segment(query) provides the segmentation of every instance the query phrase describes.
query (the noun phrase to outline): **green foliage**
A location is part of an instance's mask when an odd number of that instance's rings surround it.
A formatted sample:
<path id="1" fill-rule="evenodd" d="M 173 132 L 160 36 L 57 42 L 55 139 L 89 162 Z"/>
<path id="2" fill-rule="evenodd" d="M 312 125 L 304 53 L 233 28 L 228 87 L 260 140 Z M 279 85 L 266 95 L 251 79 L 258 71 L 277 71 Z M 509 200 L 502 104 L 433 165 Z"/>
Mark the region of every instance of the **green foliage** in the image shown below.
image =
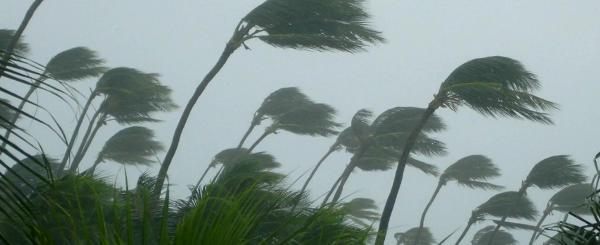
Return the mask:
<path id="1" fill-rule="evenodd" d="M 16 111 L 11 107 L 9 106 L 11 102 L 5 99 L 0 99 L 0 128 L 8 129 L 9 128 L 13 129 L 15 125 L 9 121 L 16 115 Z"/>
<path id="2" fill-rule="evenodd" d="M 318 103 L 309 103 L 300 105 L 285 113 L 274 116 L 275 123 L 274 124 L 274 131 L 279 129 L 291 132 L 295 134 L 315 136 L 328 136 L 335 135 L 339 132 L 334 130 L 341 125 L 334 121 L 336 110 L 332 107 L 326 104 Z"/>
<path id="3" fill-rule="evenodd" d="M 257 118 L 261 121 L 265 115 L 266 116 L 270 117 L 283 114 L 287 112 L 300 105 L 312 103 L 310 99 L 296 87 L 288 87 L 284 88 L 281 88 L 273 92 L 266 97 L 263 101 L 261 105 L 255 114 L 255 118 Z"/>
<path id="4" fill-rule="evenodd" d="M 254 167 L 255 166 L 259 169 L 271 169 L 276 168 L 282 165 L 276 161 L 275 157 L 265 152 L 261 152 L 249 153 L 247 148 L 231 148 L 222 151 L 215 155 L 211 163 L 211 167 L 220 164 L 227 166 L 232 166 L 238 163 L 243 161 L 247 161 L 254 162 Z"/>
<path id="5" fill-rule="evenodd" d="M 578 214 L 590 214 L 590 208 L 587 204 L 586 198 L 593 194 L 595 190 L 587 183 L 583 183 L 581 184 L 575 184 L 564 188 L 553 195 L 550 200 L 551 205 L 553 210 L 557 210 L 561 212 L 572 212 Z"/>
<path id="6" fill-rule="evenodd" d="M 0 29 L 0 50 L 6 50 L 16 31 L 12 30 L 4 29 Z M 13 51 L 13 54 L 23 56 L 29 53 L 30 49 L 28 44 L 22 41 L 24 37 L 21 37 L 18 41 Z"/>
<path id="7" fill-rule="evenodd" d="M 511 234 L 503 230 L 499 230 L 495 235 L 493 241 L 489 242 L 491 238 L 492 233 L 495 228 L 494 226 L 486 226 L 486 227 L 478 231 L 474 236 L 470 244 L 477 245 L 484 245 L 488 244 L 495 245 L 515 245 L 518 243 Z"/>
<path id="8" fill-rule="evenodd" d="M 375 211 L 378 209 L 376 205 L 374 200 L 366 198 L 353 198 L 350 202 L 342 203 L 341 210 L 346 213 L 346 217 L 351 221 L 359 225 L 367 228 L 371 224 L 365 222 L 374 223 L 379 219 L 379 214 Z"/>
<path id="9" fill-rule="evenodd" d="M 512 191 L 507 191 L 495 195 L 485 202 L 477 207 L 474 212 L 476 216 L 489 215 L 497 217 L 506 217 L 519 219 L 534 220 L 537 214 L 534 204 L 525 196 L 520 195 L 518 192 Z"/>
<path id="10" fill-rule="evenodd" d="M 107 140 L 104 146 L 98 155 L 97 162 L 101 162 L 106 160 L 110 160 L 127 165 L 148 165 L 156 160 L 150 159 L 164 149 L 163 145 L 154 139 L 154 132 L 147 128 L 139 126 L 133 126 L 121 130 Z"/>
<path id="11" fill-rule="evenodd" d="M 471 188 L 488 189 L 495 190 L 500 189 L 503 187 L 486 182 L 488 179 L 496 177 L 500 175 L 500 170 L 494 165 L 490 159 L 482 155 L 470 155 L 460 159 L 444 170 L 444 171 L 440 177 L 440 181 L 444 184 L 450 181 L 455 181 L 459 184 Z"/>
<path id="12" fill-rule="evenodd" d="M 566 155 L 558 155 L 549 157 L 537 163 L 532 169 L 524 182 L 530 186 L 535 186 L 541 189 L 550 189 L 562 187 L 583 182 L 586 178 L 583 172 L 582 166 L 576 163 Z"/>
<path id="13" fill-rule="evenodd" d="M 45 72 L 54 79 L 65 81 L 70 81 L 81 80 L 86 78 L 98 76 L 107 70 L 101 65 L 105 62 L 102 59 L 98 58 L 96 52 L 93 51 L 85 47 L 76 47 L 64 51 L 54 56 L 46 65 Z"/>
<path id="14" fill-rule="evenodd" d="M 408 230 L 404 232 L 397 233 L 394 235 L 397 241 L 397 244 L 414 245 L 430 245 L 435 244 L 435 240 L 433 236 L 428 227 L 423 227 L 419 236 L 418 241 L 414 241 L 417 239 L 417 234 L 419 231 L 419 227 L 415 227 Z"/>

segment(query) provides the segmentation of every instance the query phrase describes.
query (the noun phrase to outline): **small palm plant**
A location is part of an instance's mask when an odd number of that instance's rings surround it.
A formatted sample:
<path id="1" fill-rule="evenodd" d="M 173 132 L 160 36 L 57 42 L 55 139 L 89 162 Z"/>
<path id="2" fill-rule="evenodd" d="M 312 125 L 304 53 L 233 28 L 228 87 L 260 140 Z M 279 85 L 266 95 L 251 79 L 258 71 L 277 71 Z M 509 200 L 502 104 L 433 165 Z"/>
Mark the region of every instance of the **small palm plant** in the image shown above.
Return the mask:
<path id="1" fill-rule="evenodd" d="M 226 63 L 231 54 L 241 46 L 247 47 L 245 42 L 256 38 L 274 47 L 307 50 L 355 52 L 363 50 L 368 44 L 378 43 L 384 40 L 379 33 L 368 26 L 369 16 L 362 7 L 363 0 L 267 0 L 251 11 L 243 18 L 238 23 L 231 38 L 227 43 L 218 61 L 203 79 L 188 102 L 184 110 L 174 133 L 172 141 L 164 159 L 159 172 L 157 184 L 162 186 L 167 172 L 175 153 L 185 125 L 193 107 L 207 86 Z"/>
<path id="2" fill-rule="evenodd" d="M 511 191 L 507 191 L 495 195 L 479 206 L 473 211 L 463 232 L 455 244 L 458 245 L 462 240 L 472 225 L 479 221 L 483 220 L 484 216 L 504 217 L 505 216 L 518 219 L 535 220 L 537 212 L 533 203 L 525 196 L 519 194 L 519 192 Z M 514 207 L 508 210 L 507 207 Z M 490 238 L 492 238 L 490 233 Z"/>
<path id="3" fill-rule="evenodd" d="M 525 196 L 527 189 L 534 186 L 542 190 L 553 189 L 562 187 L 583 182 L 587 179 L 583 173 L 583 169 L 581 165 L 577 164 L 567 155 L 555 155 L 542 160 L 535 165 L 529 173 L 518 192 L 519 196 Z M 509 216 L 504 216 L 497 225 L 495 231 L 499 230 L 503 223 Z M 513 207 L 507 205 L 505 208 L 510 209 Z M 493 238 L 495 233 L 492 233 L 491 239 Z"/>
<path id="4" fill-rule="evenodd" d="M 594 193 L 595 189 L 586 183 L 576 184 L 566 187 L 554 194 L 548 202 L 544 211 L 538 222 L 530 240 L 529 245 L 533 244 L 539 233 L 538 232 L 545 219 L 552 211 L 556 211 L 566 213 L 570 212 L 577 214 L 589 214 L 590 210 L 586 202 L 586 198 Z"/>
<path id="5" fill-rule="evenodd" d="M 433 235 L 427 227 L 419 228 L 420 227 L 415 227 L 403 232 L 399 232 L 394 235 L 397 241 L 397 245 L 402 245 L 400 244 L 409 245 L 415 244 L 420 245 L 431 245 L 436 243 L 435 239 L 434 239 Z M 418 230 L 421 230 L 420 238 L 417 238 Z"/>
<path id="6" fill-rule="evenodd" d="M 494 226 L 486 226 L 475 234 L 471 242 L 472 245 L 486 245 L 489 240 L 494 229 Z M 515 245 L 518 243 L 511 234 L 505 231 L 500 230 L 492 242 L 493 245 Z"/>
<path id="7" fill-rule="evenodd" d="M 421 216 L 420 225 L 418 228 L 423 228 L 426 214 L 442 187 L 452 181 L 456 181 L 457 184 L 463 186 L 473 189 L 494 190 L 500 189 L 503 187 L 487 182 L 488 179 L 496 177 L 500 175 L 499 169 L 494 165 L 490 159 L 482 155 L 469 155 L 471 156 L 463 157 L 451 165 L 440 175 L 438 184 L 430 200 L 426 206 Z M 416 240 L 419 240 L 421 229 L 417 233 Z"/>
<path id="8" fill-rule="evenodd" d="M 390 219 L 403 177 L 405 167 L 412 149 L 425 124 L 437 109 L 442 108 L 458 109 L 460 105 L 465 105 L 484 115 L 494 117 L 508 117 L 524 119 L 547 124 L 553 123 L 546 111 L 558 108 L 556 104 L 536 96 L 532 93 L 540 88 L 540 84 L 535 75 L 525 69 L 521 63 L 513 59 L 500 56 L 494 56 L 475 59 L 463 64 L 454 70 L 441 85 L 439 90 L 408 137 L 401 156 L 398 160 L 398 165 L 391 189 L 384 207 L 375 245 L 383 245 Z"/>
<path id="9" fill-rule="evenodd" d="M 159 141 L 154 140 L 154 133 L 152 130 L 145 127 L 137 126 L 133 126 L 121 130 L 107 140 L 90 170 L 85 171 L 89 174 L 93 174 L 97 166 L 104 161 L 109 160 L 126 165 L 148 165 L 156 161 L 150 158 L 154 156 L 165 148 L 163 146 Z"/>

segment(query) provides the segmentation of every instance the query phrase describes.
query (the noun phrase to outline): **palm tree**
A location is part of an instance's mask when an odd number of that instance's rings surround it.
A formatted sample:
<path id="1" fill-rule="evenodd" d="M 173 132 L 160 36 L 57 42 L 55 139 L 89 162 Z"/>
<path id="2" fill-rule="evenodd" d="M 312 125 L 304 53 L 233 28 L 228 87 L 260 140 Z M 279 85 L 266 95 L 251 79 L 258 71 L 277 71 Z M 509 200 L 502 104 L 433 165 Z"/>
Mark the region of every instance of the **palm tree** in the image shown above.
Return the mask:
<path id="1" fill-rule="evenodd" d="M 376 222 L 379 218 L 379 214 L 374 210 L 378 210 L 374 200 L 366 198 L 355 198 L 349 202 L 347 202 L 342 204 L 340 209 L 346 213 L 349 220 L 358 225 L 365 227 L 370 227 L 365 221 L 372 223 Z"/>
<path id="2" fill-rule="evenodd" d="M 534 204 L 525 196 L 520 195 L 518 192 L 512 191 L 507 191 L 495 195 L 472 211 L 472 214 L 468 221 L 467 225 L 463 231 L 463 232 L 455 244 L 458 245 L 462 240 L 472 225 L 477 222 L 483 220 L 484 216 L 487 215 L 497 217 L 502 217 L 507 216 L 513 218 L 530 220 L 534 220 L 537 214 Z M 508 206 L 513 207 L 512 209 L 507 209 Z"/>
<path id="3" fill-rule="evenodd" d="M 261 105 L 254 114 L 250 126 L 242 138 L 237 147 L 241 148 L 247 138 L 256 126 L 260 125 L 260 123 L 268 118 L 272 118 L 275 116 L 281 115 L 290 111 L 294 108 L 304 104 L 312 103 L 311 100 L 296 87 L 288 87 L 284 88 L 281 88 L 268 95 L 263 101 Z"/>
<path id="4" fill-rule="evenodd" d="M 586 214 L 590 213 L 590 209 L 586 204 L 586 198 L 596 191 L 588 183 L 583 183 L 581 184 L 575 184 L 564 188 L 553 195 L 548 202 L 544 211 L 538 222 L 529 242 L 529 245 L 533 244 L 533 243 L 537 237 L 538 232 L 546 217 L 553 211 L 557 211 L 566 213 L 570 212 L 578 214 Z"/>
<path id="5" fill-rule="evenodd" d="M 353 141 L 347 141 L 346 149 L 353 154 L 350 162 L 344 170 L 336 192 L 332 200 L 335 203 L 341 196 L 344 185 L 354 169 L 358 167 L 366 171 L 381 170 L 387 170 L 391 168 L 394 161 L 399 155 L 399 151 L 406 139 L 406 135 L 415 124 L 415 119 L 419 118 L 423 110 L 419 108 L 407 107 L 396 107 L 386 111 L 381 114 L 370 124 L 369 119 L 371 112 L 363 109 L 358 111 L 352 119 L 351 127 L 353 136 Z M 412 152 L 427 156 L 445 154 L 445 148 L 443 143 L 431 138 L 426 134 L 422 134 Z M 437 168 L 431 165 L 417 160 L 411 157 L 410 161 L 410 165 L 421 169 L 426 173 L 437 176 Z M 435 132 L 443 130 L 445 126 L 439 117 L 434 116 L 427 124 L 424 128 L 424 132 Z"/>
<path id="6" fill-rule="evenodd" d="M 494 229 L 494 226 L 486 226 L 486 227 L 478 231 L 474 236 L 471 242 L 472 245 L 484 245 L 489 240 Z M 492 244 L 495 245 L 515 245 L 518 243 L 517 242 L 511 234 L 505 231 L 500 230 L 494 239 Z"/>
<path id="7" fill-rule="evenodd" d="M 367 45 L 384 41 L 379 33 L 368 26 L 369 15 L 363 9 L 361 0 L 267 0 L 247 14 L 237 25 L 231 38 L 227 43 L 218 61 L 203 79 L 188 102 L 184 110 L 174 133 L 172 141 L 159 171 L 157 185 L 162 186 L 168 170 L 175 153 L 185 125 L 193 107 L 207 86 L 224 65 L 232 53 L 242 45 L 246 47 L 245 42 L 252 39 L 259 39 L 268 44 L 275 47 L 307 50 L 355 52 L 363 50 Z"/>
<path id="8" fill-rule="evenodd" d="M 419 245 L 430 245 L 435 244 L 435 240 L 432 233 L 430 232 L 429 228 L 425 227 L 421 228 L 415 227 L 403 232 L 399 232 L 394 235 L 397 241 L 397 245 L 405 244 L 406 245 L 416 244 Z M 422 238 L 419 239 L 417 236 L 418 230 L 422 230 L 421 233 Z"/>
<path id="9" fill-rule="evenodd" d="M 154 160 L 150 158 L 156 155 L 156 153 L 162 151 L 164 148 L 162 144 L 158 141 L 154 140 L 154 132 L 150 129 L 139 126 L 133 126 L 121 130 L 108 139 L 91 168 L 85 172 L 89 174 L 93 174 L 97 166 L 103 161 L 110 160 L 126 165 L 148 165 L 154 162 Z"/>
<path id="10" fill-rule="evenodd" d="M 552 121 L 545 111 L 556 109 L 557 105 L 534 95 L 533 92 L 540 88 L 540 83 L 535 76 L 524 68 L 520 62 L 510 58 L 498 56 L 474 59 L 463 64 L 454 70 L 441 85 L 438 92 L 428 106 L 419 122 L 411 132 L 407 139 L 398 162 L 395 177 L 382 214 L 382 218 L 379 225 L 378 234 L 375 245 L 383 245 L 390 219 L 401 184 L 405 166 L 412 148 L 424 125 L 439 107 L 455 110 L 461 105 L 465 105 L 484 115 L 494 117 L 505 117 L 520 118 L 551 125 Z"/>
<path id="11" fill-rule="evenodd" d="M 103 73 L 107 69 L 101 65 L 105 62 L 102 59 L 98 58 L 96 52 L 93 51 L 85 47 L 75 47 L 62 52 L 54 56 L 47 64 L 44 71 L 31 86 L 21 101 L 18 107 L 18 111 L 22 110 L 35 90 L 40 87 L 45 80 L 49 78 L 55 79 L 64 82 L 75 81 L 97 76 Z M 12 125 L 16 122 L 20 113 L 17 112 L 13 117 L 9 119 Z M 4 137 L 8 139 L 12 131 L 8 129 L 4 136 Z M 0 149 L 4 149 L 7 143 L 3 143 L 0 147 Z"/>
<path id="12" fill-rule="evenodd" d="M 451 181 L 455 181 L 460 185 L 473 189 L 494 190 L 500 189 L 503 187 L 487 182 L 488 179 L 496 177 L 500 175 L 499 169 L 494 165 L 490 159 L 482 155 L 469 155 L 471 156 L 463 157 L 451 165 L 440 175 L 438 184 L 430 200 L 426 206 L 421 216 L 419 229 L 417 233 L 416 240 L 419 240 L 421 229 L 424 225 L 425 217 L 432 204 L 442 187 Z"/>
<path id="13" fill-rule="evenodd" d="M 252 144 L 248 150 L 250 152 L 261 142 L 268 136 L 272 134 L 276 134 L 279 130 L 287 131 L 299 135 L 320 136 L 327 137 L 339 133 L 335 130 L 341 125 L 333 121 L 336 111 L 334 108 L 326 104 L 320 103 L 306 103 L 296 107 L 292 107 L 290 111 L 277 115 L 273 116 L 273 121 L 271 125 L 266 128 L 264 133 Z"/>
<path id="14" fill-rule="evenodd" d="M 518 192 L 519 196 L 525 196 L 527 189 L 534 186 L 542 190 L 558 188 L 574 184 L 580 183 L 586 180 L 582 166 L 576 163 L 566 155 L 555 155 L 542 160 L 536 164 L 529 173 L 525 180 L 523 182 Z M 504 216 L 497 225 L 495 231 L 491 234 L 491 239 L 493 239 L 494 235 L 500 228 L 502 224 L 508 217 Z M 506 209 L 511 209 L 511 206 L 507 206 Z"/>

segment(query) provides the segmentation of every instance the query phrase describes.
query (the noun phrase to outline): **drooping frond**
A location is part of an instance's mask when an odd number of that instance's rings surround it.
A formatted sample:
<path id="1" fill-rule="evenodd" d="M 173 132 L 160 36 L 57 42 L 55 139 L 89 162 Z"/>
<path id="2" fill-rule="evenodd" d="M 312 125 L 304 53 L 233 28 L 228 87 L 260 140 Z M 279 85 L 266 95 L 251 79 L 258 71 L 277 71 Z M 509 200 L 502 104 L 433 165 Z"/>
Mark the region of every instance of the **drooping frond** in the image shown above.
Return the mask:
<path id="1" fill-rule="evenodd" d="M 404 132 L 407 134 L 411 132 L 420 121 L 425 110 L 421 108 L 409 107 L 396 107 L 387 110 L 379 115 L 373 122 L 372 126 L 376 132 L 376 134 L 381 136 L 387 134 L 399 132 Z M 424 133 L 439 132 L 444 130 L 446 126 L 440 117 L 434 114 L 433 114 L 424 125 L 422 131 Z"/>
<path id="2" fill-rule="evenodd" d="M 428 245 L 435 244 L 435 240 L 432 233 L 430 231 L 428 227 L 424 227 L 421 229 L 421 233 L 419 236 L 418 241 L 414 241 L 417 239 L 417 235 L 419 231 L 419 227 L 415 227 L 410 229 L 405 232 L 396 233 L 395 236 L 399 244 L 409 245 L 413 244 L 418 245 Z"/>
<path id="3" fill-rule="evenodd" d="M 426 174 L 434 176 L 438 176 L 439 174 L 439 168 L 433 165 L 419 160 L 411 157 L 407 160 L 407 165 L 418 169 Z"/>
<path id="4" fill-rule="evenodd" d="M 587 183 L 583 183 L 581 184 L 577 184 L 566 187 L 554 194 L 550 200 L 550 202 L 553 206 L 552 210 L 557 210 L 561 212 L 573 212 L 579 214 L 586 214 L 591 212 L 589 206 L 587 205 L 586 198 L 593 194 L 595 190 Z"/>
<path id="5" fill-rule="evenodd" d="M 16 31 L 12 30 L 4 29 L 0 29 L 0 50 L 5 51 L 3 50 L 7 50 L 8 46 L 12 39 Z M 22 42 L 23 38 L 22 36 L 20 37 L 13 51 L 14 54 L 22 56 L 26 55 L 29 51 L 29 45 L 26 43 Z"/>
<path id="6" fill-rule="evenodd" d="M 537 211 L 533 203 L 525 196 L 521 196 L 518 192 L 512 191 L 508 191 L 497 194 L 493 196 L 488 200 L 482 204 L 475 210 L 476 214 L 481 215 L 489 215 L 497 217 L 502 217 L 506 216 L 510 218 L 534 220 L 537 214 Z"/>
<path id="7" fill-rule="evenodd" d="M 347 214 L 347 218 L 353 222 L 359 225 L 366 227 L 379 219 L 379 215 L 376 211 L 377 207 L 374 200 L 366 198 L 355 198 L 348 203 L 343 203 L 341 209 Z M 369 222 L 370 223 L 366 223 L 365 220 Z"/>
<path id="8" fill-rule="evenodd" d="M 291 110 L 295 107 L 305 104 L 312 103 L 310 99 L 296 87 L 285 87 L 277 90 L 268 95 L 263 101 L 256 113 L 257 116 L 271 116 L 280 115 L 287 112 Z"/>
<path id="9" fill-rule="evenodd" d="M 153 158 L 156 154 L 164 149 L 163 145 L 158 141 L 154 140 L 154 132 L 150 129 L 139 126 L 133 126 L 121 130 L 107 140 L 104 146 L 98 155 L 98 161 L 111 160 L 126 165 L 148 165 L 156 161 Z"/>
<path id="10" fill-rule="evenodd" d="M 370 137 L 372 132 L 369 121 L 372 115 L 372 111 L 365 109 L 361 109 L 355 113 L 351 120 L 351 125 L 350 127 L 358 140 L 366 144 L 369 137 Z"/>
<path id="11" fill-rule="evenodd" d="M 534 225 L 527 224 L 514 222 L 497 220 L 492 220 L 496 225 L 500 225 L 500 226 L 509 230 L 515 230 L 513 229 L 520 230 L 526 230 L 535 231 L 539 229 Z"/>
<path id="12" fill-rule="evenodd" d="M 458 103 L 464 103 L 476 111 L 485 115 L 494 117 L 505 116 L 525 119 L 548 124 L 553 122 L 545 111 L 557 109 L 557 104 L 538 97 L 531 93 L 540 88 L 540 84 L 535 75 L 526 70 L 520 62 L 510 58 L 498 56 L 493 56 L 471 60 L 463 64 L 454 70 L 442 84 L 438 96 L 458 99 Z"/>
<path id="13" fill-rule="evenodd" d="M 256 168 L 261 170 L 277 168 L 282 165 L 276 161 L 275 157 L 267 153 L 263 152 L 248 153 L 248 150 L 245 148 L 231 148 L 222 151 L 215 155 L 211 163 L 211 167 L 220 164 L 227 166 L 233 165 L 241 161 L 252 162 Z"/>
<path id="14" fill-rule="evenodd" d="M 336 50 L 348 52 L 356 52 L 364 49 L 368 44 L 381 42 L 385 39 L 380 36 L 380 32 L 371 29 L 367 24 L 370 17 L 363 9 L 363 0 L 267 0 L 245 16 L 243 21 L 261 31 L 256 36 L 266 43 L 276 47 L 324 51 L 329 50 Z"/>
<path id="15" fill-rule="evenodd" d="M 6 105 L 11 103 L 8 100 L 4 99 L 0 99 L 3 103 L 0 103 L 0 128 L 5 129 L 9 129 L 7 128 L 13 129 L 15 125 L 11 123 L 11 121 L 14 117 L 16 113 L 16 111 L 12 108 Z"/>
<path id="16" fill-rule="evenodd" d="M 296 107 L 290 111 L 281 115 L 274 116 L 277 125 L 277 129 L 285 130 L 296 134 L 316 136 L 328 136 L 335 135 L 339 132 L 336 129 L 342 125 L 334 121 L 336 110 L 332 107 L 326 104 L 320 103 L 311 103 Z"/>
<path id="17" fill-rule="evenodd" d="M 364 171 L 385 171 L 391 169 L 398 164 L 397 163 L 400 153 L 397 149 L 381 147 L 372 147 L 364 153 L 364 155 L 357 160 L 357 167 Z M 407 162 L 408 166 L 410 166 L 418 169 L 426 174 L 434 176 L 438 176 L 439 170 L 436 166 L 410 157 Z"/>
<path id="18" fill-rule="evenodd" d="M 338 143 L 343 147 L 349 152 L 351 153 L 356 151 L 357 150 L 359 146 L 359 142 L 351 127 L 347 127 L 339 133 L 337 138 L 336 141 Z"/>
<path id="19" fill-rule="evenodd" d="M 464 157 L 460 159 L 447 168 L 441 176 L 440 179 L 443 183 L 450 181 L 457 181 L 457 183 L 471 188 L 492 189 L 498 189 L 502 187 L 486 182 L 486 180 L 496 177 L 500 175 L 500 170 L 494 165 L 490 159 L 482 155 L 469 155 L 471 156 Z"/>
<path id="20" fill-rule="evenodd" d="M 12 182 L 18 189 L 20 191 L 27 194 L 33 191 L 30 186 L 36 187 L 44 182 L 34 175 L 37 174 L 47 179 L 50 179 L 49 170 L 53 172 L 51 173 L 55 176 L 60 164 L 56 160 L 43 155 L 36 155 L 32 158 L 27 158 L 23 159 L 18 163 L 12 166 L 8 172 L 7 170 L 2 181 Z"/>
<path id="21" fill-rule="evenodd" d="M 489 242 L 491 238 L 493 232 L 495 228 L 494 226 L 487 226 L 476 233 L 472 239 L 471 244 L 476 245 L 485 245 L 490 244 Z M 518 243 L 511 234 L 502 230 L 500 230 L 495 234 L 494 239 L 491 243 L 491 245 L 515 245 Z"/>
<path id="22" fill-rule="evenodd" d="M 73 81 L 98 76 L 106 71 L 106 67 L 103 67 L 104 60 L 100 59 L 95 52 L 85 47 L 76 47 L 64 51 L 56 55 L 47 63 L 45 71 L 50 76 L 56 79 L 66 81 Z"/>
<path id="23" fill-rule="evenodd" d="M 537 163 L 530 172 L 525 181 L 528 185 L 535 186 L 541 189 L 549 189 L 563 187 L 568 185 L 580 183 L 586 180 L 586 178 L 583 172 L 582 166 L 576 163 L 567 155 L 559 155 L 555 156 L 549 157 Z"/>

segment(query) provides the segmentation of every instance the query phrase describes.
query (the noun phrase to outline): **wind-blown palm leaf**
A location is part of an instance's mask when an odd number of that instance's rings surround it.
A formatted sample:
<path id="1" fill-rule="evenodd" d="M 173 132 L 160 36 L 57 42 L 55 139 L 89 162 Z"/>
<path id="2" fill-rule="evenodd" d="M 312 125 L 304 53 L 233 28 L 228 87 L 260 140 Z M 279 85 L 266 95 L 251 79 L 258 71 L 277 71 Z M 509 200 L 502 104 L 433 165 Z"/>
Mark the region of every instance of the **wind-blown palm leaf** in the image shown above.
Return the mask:
<path id="1" fill-rule="evenodd" d="M 37 173 L 38 175 L 46 177 L 46 179 L 51 179 L 50 173 L 47 168 L 51 170 L 53 175 L 55 175 L 59 165 L 56 159 L 49 158 L 43 155 L 36 155 L 32 158 L 27 158 L 23 159 L 16 164 L 11 167 L 11 171 L 7 171 L 4 175 L 4 180 L 12 182 L 18 189 L 24 193 L 29 194 L 34 190 L 29 187 L 31 186 L 36 187 L 44 183 L 33 173 Z M 44 166 L 40 166 L 41 162 Z"/>
<path id="2" fill-rule="evenodd" d="M 86 78 L 99 76 L 101 74 L 106 71 L 106 67 L 103 67 L 104 60 L 100 59 L 95 52 L 85 47 L 76 47 L 64 51 L 56 55 L 47 63 L 45 71 L 48 75 L 56 79 L 64 81 L 70 81 L 81 80 Z"/>
<path id="3" fill-rule="evenodd" d="M 476 245 L 485 245 L 490 243 L 488 243 L 491 238 L 492 233 L 494 229 L 494 226 L 487 226 L 476 233 L 472 239 L 471 244 Z M 505 231 L 500 230 L 494 237 L 494 239 L 491 244 L 494 245 L 514 245 L 518 243 L 511 234 Z"/>
<path id="4" fill-rule="evenodd" d="M 8 100 L 4 99 L 0 99 L 3 103 L 0 103 L 0 127 L 5 129 L 14 128 L 15 124 L 14 126 L 11 122 L 11 118 L 12 119 L 15 117 L 16 113 L 14 109 L 7 106 L 7 104 L 11 104 Z"/>
<path id="5" fill-rule="evenodd" d="M 421 233 L 419 236 L 419 240 L 415 241 L 419 229 L 420 228 L 416 227 L 410 229 L 405 232 L 401 233 L 396 233 L 395 236 L 398 242 L 397 244 L 413 245 L 428 245 L 435 244 L 435 240 L 431 232 L 430 232 L 428 227 L 424 227 L 421 229 Z"/>
<path id="6" fill-rule="evenodd" d="M 545 159 L 537 163 L 532 169 L 524 182 L 530 185 L 535 186 L 541 189 L 548 189 L 557 188 L 569 185 L 583 182 L 586 178 L 581 165 L 575 163 L 569 156 L 563 155 L 557 155 Z"/>
<path id="7" fill-rule="evenodd" d="M 283 114 L 287 112 L 300 105 L 311 103 L 310 99 L 296 87 L 287 87 L 285 88 L 281 88 L 273 92 L 266 97 L 259 108 L 256 112 L 256 115 L 263 116 L 274 116 Z"/>
<path id="8" fill-rule="evenodd" d="M 587 183 L 583 183 L 581 184 L 577 184 L 566 187 L 556 193 L 551 197 L 550 202 L 553 206 L 552 207 L 553 210 L 557 210 L 561 212 L 572 212 L 578 214 L 586 214 L 590 213 L 590 207 L 586 203 L 586 198 L 593 194 L 595 190 Z"/>
<path id="9" fill-rule="evenodd" d="M 383 112 L 373 121 L 372 125 L 376 132 L 376 134 L 382 137 L 387 134 L 399 132 L 404 132 L 406 138 L 411 130 L 412 131 L 421 118 L 425 109 L 413 107 L 394 107 Z M 440 117 L 434 114 L 425 124 L 422 131 L 426 133 L 437 132 L 443 131 L 446 127 L 446 126 Z"/>
<path id="10" fill-rule="evenodd" d="M 384 41 L 380 33 L 369 28 L 367 23 L 369 16 L 362 8 L 363 0 L 268 0 L 247 14 L 244 20 L 250 25 L 255 25 L 258 29 L 267 33 L 266 35 L 257 35 L 261 40 L 273 46 L 286 48 L 320 50 L 337 50 L 351 52 L 362 50 L 369 43 L 375 43 Z"/>
<path id="11" fill-rule="evenodd" d="M 230 148 L 222 151 L 216 154 L 211 164 L 213 166 L 220 164 L 227 166 L 232 166 L 242 161 L 253 162 L 256 168 L 262 170 L 277 168 L 282 165 L 271 155 L 267 153 L 263 152 L 248 153 L 248 150 L 244 148 Z"/>
<path id="12" fill-rule="evenodd" d="M 350 128 L 353 132 L 354 135 L 358 141 L 365 143 L 372 134 L 369 120 L 371 119 L 372 113 L 370 110 L 365 109 L 361 109 L 355 113 L 351 120 L 351 124 Z"/>
<path id="13" fill-rule="evenodd" d="M 440 177 L 440 182 L 446 183 L 449 181 L 457 181 L 458 184 L 466 186 L 470 188 L 493 189 L 499 189 L 503 187 L 486 182 L 486 180 L 496 177 L 500 175 L 500 170 L 494 165 L 490 159 L 482 155 L 469 155 L 471 156 L 464 157 L 460 159 L 444 170 L 444 171 Z"/>
<path id="14" fill-rule="evenodd" d="M 502 217 L 506 216 L 511 218 L 531 220 L 534 220 L 537 215 L 537 211 L 533 203 L 525 196 L 521 196 L 518 192 L 512 191 L 507 191 L 495 195 L 479 206 L 474 212 L 478 215 L 489 215 L 497 217 Z"/>
<path id="15" fill-rule="evenodd" d="M 276 128 L 291 132 L 295 134 L 315 136 L 326 136 L 335 135 L 339 132 L 335 129 L 341 125 L 333 120 L 337 111 L 334 108 L 326 104 L 318 103 L 309 103 L 311 104 L 301 105 L 286 113 L 274 117 L 276 121 Z"/>
<path id="16" fill-rule="evenodd" d="M 535 225 L 526 224 L 513 222 L 497 220 L 492 220 L 495 224 L 500 225 L 500 226 L 510 230 L 510 229 L 514 229 L 529 230 L 534 231 L 538 229 Z"/>
<path id="17" fill-rule="evenodd" d="M 372 199 L 364 198 L 355 198 L 349 202 L 343 203 L 341 209 L 348 215 L 347 218 L 353 222 L 359 225 L 367 227 L 371 224 L 366 223 L 365 220 L 371 223 L 375 222 L 379 219 L 379 215 L 376 211 L 377 207 Z"/>
<path id="18" fill-rule="evenodd" d="M 16 31 L 12 30 L 4 29 L 0 29 L 0 50 L 7 50 L 9 44 L 13 38 Z M 27 43 L 23 42 L 23 38 L 21 36 L 17 42 L 16 46 L 13 50 L 13 54 L 23 56 L 30 52 L 29 51 L 29 46 Z"/>
<path id="19" fill-rule="evenodd" d="M 164 149 L 163 145 L 158 141 L 154 140 L 154 132 L 150 129 L 139 126 L 133 126 L 121 130 L 111 137 L 106 143 L 98 155 L 97 161 L 111 160 L 126 165 L 148 165 L 156 161 L 151 158 Z"/>

